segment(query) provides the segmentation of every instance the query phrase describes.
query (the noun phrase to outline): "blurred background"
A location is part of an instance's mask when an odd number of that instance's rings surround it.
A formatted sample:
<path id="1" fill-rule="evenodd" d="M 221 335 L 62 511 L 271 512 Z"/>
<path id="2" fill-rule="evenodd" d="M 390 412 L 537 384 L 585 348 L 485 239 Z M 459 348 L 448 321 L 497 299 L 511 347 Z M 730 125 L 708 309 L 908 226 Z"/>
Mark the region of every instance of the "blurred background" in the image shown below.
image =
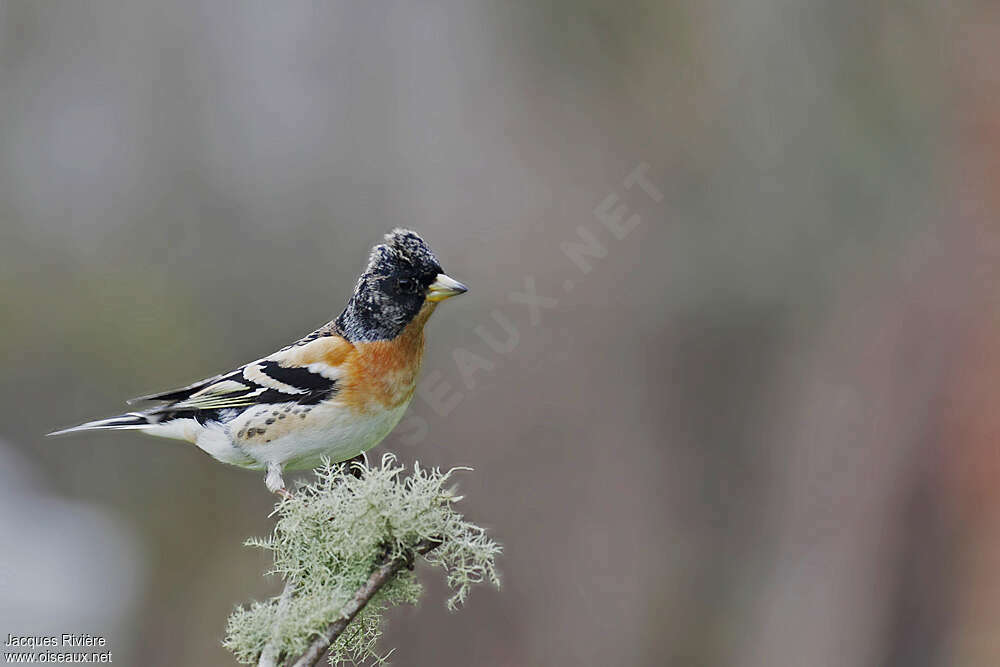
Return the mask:
<path id="1" fill-rule="evenodd" d="M 461 478 L 465 512 L 505 544 L 503 590 L 477 589 L 462 613 L 446 613 L 439 574 L 424 572 L 429 591 L 420 606 L 391 612 L 384 642 L 398 665 L 868 666 L 1000 664 L 1000 306 L 996 261 L 1000 252 L 1000 10 L 994 4 L 836 0 L 364 3 L 0 2 L 0 412 L 0 634 L 87 632 L 107 636 L 116 665 L 231 665 L 220 641 L 233 606 L 276 593 L 267 555 L 240 544 L 270 530 L 273 499 L 256 473 L 220 465 L 190 445 L 122 432 L 46 440 L 47 431 L 120 411 L 125 398 L 188 383 L 268 353 L 339 314 L 370 247 L 395 225 L 418 229 L 470 293 L 443 306 L 429 324 L 424 386 L 401 426 L 380 448 L 428 465 L 475 467 Z"/>

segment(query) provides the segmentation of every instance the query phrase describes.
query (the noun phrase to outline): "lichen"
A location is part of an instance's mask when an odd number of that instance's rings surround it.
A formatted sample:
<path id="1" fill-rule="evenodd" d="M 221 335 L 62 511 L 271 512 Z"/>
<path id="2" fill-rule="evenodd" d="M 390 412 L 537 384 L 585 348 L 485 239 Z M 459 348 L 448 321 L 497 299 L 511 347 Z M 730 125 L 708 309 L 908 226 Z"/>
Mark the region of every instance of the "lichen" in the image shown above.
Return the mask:
<path id="1" fill-rule="evenodd" d="M 287 595 L 237 608 L 229 618 L 225 646 L 244 664 L 254 664 L 269 641 L 280 656 L 292 657 L 302 653 L 317 634 L 340 616 L 343 607 L 379 565 L 395 558 L 413 558 L 413 548 L 424 540 L 440 541 L 440 545 L 419 559 L 443 570 L 453 593 L 446 604 L 453 610 L 466 600 L 472 585 L 487 581 L 499 587 L 495 559 L 502 549 L 483 529 L 467 521 L 452 507 L 462 498 L 448 485 L 457 468 L 444 472 L 415 465 L 409 476 L 393 455 L 385 454 L 377 467 L 354 463 L 351 471 L 343 464 L 327 464 L 317 470 L 315 480 L 278 505 L 276 525 L 271 537 L 250 539 L 246 544 L 272 551 L 275 562 L 270 574 L 280 575 L 289 586 Z M 410 570 L 404 567 L 389 580 L 330 647 L 330 662 L 381 662 L 387 657 L 376 652 L 382 616 L 386 608 L 403 603 L 416 604 L 422 588 Z"/>

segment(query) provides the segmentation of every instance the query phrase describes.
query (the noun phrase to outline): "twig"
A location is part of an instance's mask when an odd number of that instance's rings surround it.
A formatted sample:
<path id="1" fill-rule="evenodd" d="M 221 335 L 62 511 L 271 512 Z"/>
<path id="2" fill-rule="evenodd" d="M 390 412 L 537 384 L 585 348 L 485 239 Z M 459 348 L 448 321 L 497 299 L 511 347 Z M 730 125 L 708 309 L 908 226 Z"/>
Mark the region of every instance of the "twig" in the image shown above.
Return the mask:
<path id="1" fill-rule="evenodd" d="M 285 585 L 278 602 L 274 626 L 272 630 L 272 635 L 270 639 L 263 649 L 259 658 L 258 667 L 278 667 L 280 634 L 280 620 L 286 611 L 292 597 L 295 586 L 294 581 L 290 576 Z"/>
<path id="2" fill-rule="evenodd" d="M 407 557 L 399 557 L 385 563 L 376 569 L 341 610 L 340 617 L 329 625 L 323 632 L 319 634 L 306 651 L 293 663 L 291 667 L 314 667 L 330 646 L 371 599 L 392 576 L 408 563 Z M 423 555 L 439 546 L 442 542 L 435 540 L 423 540 L 412 549 L 411 553 Z"/>

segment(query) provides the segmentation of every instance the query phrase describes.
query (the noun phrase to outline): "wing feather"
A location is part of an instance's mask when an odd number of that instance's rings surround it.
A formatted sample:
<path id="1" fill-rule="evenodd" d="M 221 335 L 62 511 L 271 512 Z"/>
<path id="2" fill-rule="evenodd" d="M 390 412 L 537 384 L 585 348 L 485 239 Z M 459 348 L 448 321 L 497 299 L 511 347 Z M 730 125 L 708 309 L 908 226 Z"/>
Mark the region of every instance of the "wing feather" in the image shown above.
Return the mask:
<path id="1" fill-rule="evenodd" d="M 203 379 L 183 387 L 166 391 L 141 396 L 126 400 L 126 404 L 132 404 L 150 401 L 173 401 L 182 400 L 188 397 L 202 389 L 230 375 L 236 371 L 217 375 L 209 378 Z M 243 371 L 241 366 L 237 371 Z"/>
<path id="2" fill-rule="evenodd" d="M 163 404 L 146 411 L 147 414 L 194 416 L 200 419 L 217 418 L 219 411 L 249 407 L 254 405 L 293 402 L 307 404 L 316 403 L 335 394 L 342 375 L 343 363 L 355 349 L 351 343 L 324 328 L 273 354 L 228 372 L 204 379 L 181 388 L 139 397 L 128 402 L 159 401 Z"/>

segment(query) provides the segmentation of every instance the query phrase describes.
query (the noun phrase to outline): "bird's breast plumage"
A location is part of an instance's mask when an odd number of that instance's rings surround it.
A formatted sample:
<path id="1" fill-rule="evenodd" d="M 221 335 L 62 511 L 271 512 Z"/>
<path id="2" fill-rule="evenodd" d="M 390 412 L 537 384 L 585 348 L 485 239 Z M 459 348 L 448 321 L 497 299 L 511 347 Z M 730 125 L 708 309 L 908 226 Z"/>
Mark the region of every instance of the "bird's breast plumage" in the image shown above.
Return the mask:
<path id="1" fill-rule="evenodd" d="M 355 343 L 356 353 L 345 361 L 343 382 L 337 398 L 349 409 L 361 413 L 373 413 L 381 410 L 392 409 L 409 402 L 413 394 L 422 361 L 424 342 L 423 327 L 433 308 L 433 304 L 427 304 L 416 318 L 393 340 Z"/>

